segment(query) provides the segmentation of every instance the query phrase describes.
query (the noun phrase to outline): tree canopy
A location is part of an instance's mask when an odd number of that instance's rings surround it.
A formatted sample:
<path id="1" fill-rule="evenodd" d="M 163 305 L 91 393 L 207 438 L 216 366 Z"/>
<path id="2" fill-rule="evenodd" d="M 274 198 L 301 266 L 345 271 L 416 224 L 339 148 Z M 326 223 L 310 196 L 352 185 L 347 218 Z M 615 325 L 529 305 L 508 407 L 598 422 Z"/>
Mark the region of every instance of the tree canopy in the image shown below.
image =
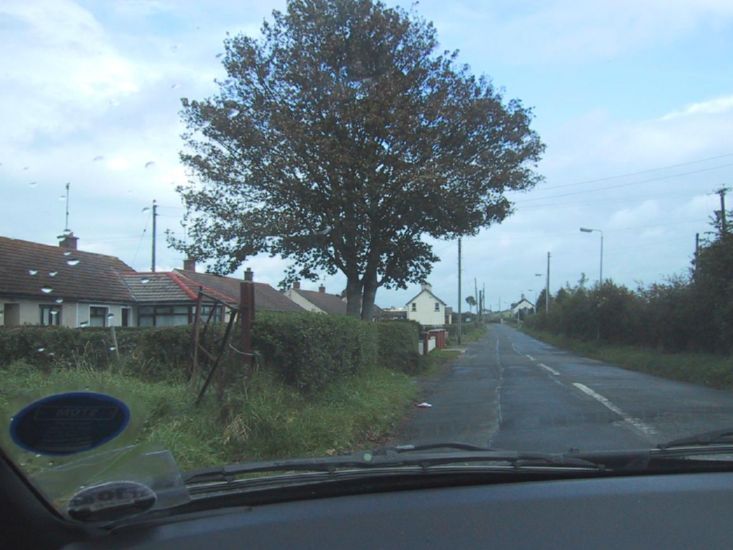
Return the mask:
<path id="1" fill-rule="evenodd" d="M 481 228 L 502 221 L 513 210 L 506 191 L 530 189 L 541 177 L 534 171 L 544 146 L 530 126 L 532 112 L 515 99 L 506 101 L 487 78 L 474 76 L 466 65 L 457 66 L 457 52 L 439 52 L 435 27 L 415 14 L 370 0 L 290 0 L 284 13 L 273 11 L 272 20 L 263 24 L 260 39 L 241 35 L 226 38 L 223 63 L 227 73 L 216 95 L 202 100 L 183 99 L 182 117 L 187 127 L 181 159 L 192 175 L 188 185 L 178 188 L 187 210 L 183 223 L 188 235 L 187 242 L 172 240 L 176 247 L 201 260 L 212 260 L 215 272 L 228 273 L 240 266 L 249 256 L 265 251 L 291 260 L 284 284 L 299 278 L 315 279 L 321 271 L 346 275 L 347 312 L 369 319 L 378 287 L 399 287 L 425 280 L 437 258 L 424 237 L 445 238 L 476 234 Z"/>

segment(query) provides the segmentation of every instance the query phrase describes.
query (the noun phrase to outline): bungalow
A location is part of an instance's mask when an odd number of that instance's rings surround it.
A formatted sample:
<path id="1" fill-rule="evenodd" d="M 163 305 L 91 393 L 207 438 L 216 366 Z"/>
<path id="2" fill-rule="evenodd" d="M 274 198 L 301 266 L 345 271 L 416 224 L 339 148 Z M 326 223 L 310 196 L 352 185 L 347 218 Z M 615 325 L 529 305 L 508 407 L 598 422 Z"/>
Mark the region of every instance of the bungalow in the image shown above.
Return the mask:
<path id="1" fill-rule="evenodd" d="M 76 327 L 130 326 L 134 325 L 132 313 L 135 300 L 120 276 L 121 272 L 132 271 L 131 267 L 115 257 L 78 250 L 78 238 L 70 232 L 63 237 L 57 247 L 22 240 L 0 237 L 0 325 L 13 326 L 28 324 L 53 325 Z"/>
<path id="2" fill-rule="evenodd" d="M 318 291 L 313 291 L 301 289 L 299 281 L 296 281 L 291 288 L 285 291 L 285 296 L 307 311 L 337 315 L 346 315 L 347 311 L 347 305 L 345 300 L 341 295 L 326 293 L 325 286 L 320 285 Z"/>
<path id="3" fill-rule="evenodd" d="M 406 303 L 407 314 L 407 318 L 418 322 L 421 326 L 433 327 L 444 326 L 446 323 L 446 304 L 432 292 L 432 287 L 427 283 L 422 283 L 420 292 Z"/>
<path id="4" fill-rule="evenodd" d="M 182 271 L 145 273 L 137 272 L 116 257 L 77 250 L 78 237 L 68 233 L 58 247 L 14 239 L 0 237 L 0 326 L 32 325 L 57 325 L 70 327 L 141 326 L 171 326 L 192 323 L 199 287 L 210 297 L 205 299 L 202 311 L 207 316 L 215 300 L 231 305 L 239 304 L 240 279 L 196 272 L 194 262 L 187 260 Z M 266 283 L 255 283 L 255 311 L 304 311 L 300 307 Z M 213 313 L 216 320 L 224 320 L 225 308 L 221 307 Z"/>

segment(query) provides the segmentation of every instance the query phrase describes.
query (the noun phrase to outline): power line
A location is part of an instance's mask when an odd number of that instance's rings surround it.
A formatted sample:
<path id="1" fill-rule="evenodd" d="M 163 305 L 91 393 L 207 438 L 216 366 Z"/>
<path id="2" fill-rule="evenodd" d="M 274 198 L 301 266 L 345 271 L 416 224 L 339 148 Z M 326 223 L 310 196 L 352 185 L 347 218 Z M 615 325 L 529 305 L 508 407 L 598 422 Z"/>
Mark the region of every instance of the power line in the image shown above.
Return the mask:
<path id="1" fill-rule="evenodd" d="M 635 185 L 669 179 L 711 171 L 727 167 L 733 166 L 733 163 L 729 163 L 713 167 L 674 174 L 665 176 L 661 176 L 653 178 L 609 186 L 582 190 L 559 194 L 524 199 L 524 202 L 551 199 L 575 195 L 592 192 L 596 192 L 620 188 Z"/>
<path id="2" fill-rule="evenodd" d="M 710 161 L 733 156 L 733 153 L 728 153 L 720 155 L 682 163 L 678 163 L 669 165 L 616 175 L 584 180 L 575 182 L 544 187 L 544 189 L 552 189 L 598 182 L 607 181 L 615 179 L 619 179 L 636 175 L 673 168 Z"/>

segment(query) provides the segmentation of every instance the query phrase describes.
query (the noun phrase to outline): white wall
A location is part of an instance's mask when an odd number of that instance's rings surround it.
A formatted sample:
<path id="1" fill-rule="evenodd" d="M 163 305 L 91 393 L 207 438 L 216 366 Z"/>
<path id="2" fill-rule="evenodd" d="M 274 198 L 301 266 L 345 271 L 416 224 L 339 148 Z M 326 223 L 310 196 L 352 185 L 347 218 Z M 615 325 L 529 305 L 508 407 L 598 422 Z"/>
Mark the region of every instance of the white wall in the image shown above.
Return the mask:
<path id="1" fill-rule="evenodd" d="M 443 326 L 445 323 L 445 305 L 437 301 L 435 297 L 427 291 L 423 291 L 407 304 L 407 319 L 416 321 L 425 326 Z M 438 305 L 438 310 L 436 311 L 435 306 L 436 302 Z M 415 311 L 413 311 L 413 304 L 415 304 Z"/>
<path id="2" fill-rule="evenodd" d="M 130 308 L 129 321 L 129 326 L 136 326 L 133 308 L 128 306 L 99 303 L 94 304 L 73 302 L 65 302 L 61 304 L 56 304 L 54 297 L 47 300 L 20 300 L 0 299 L 0 325 L 6 325 L 4 310 L 6 304 L 19 304 L 19 325 L 40 325 L 40 305 L 60 305 L 61 309 L 61 326 L 76 328 L 83 322 L 89 322 L 90 314 L 90 308 L 95 306 L 106 307 L 108 313 L 113 313 L 115 317 L 106 320 L 106 326 L 122 326 L 122 310 L 125 306 Z"/>

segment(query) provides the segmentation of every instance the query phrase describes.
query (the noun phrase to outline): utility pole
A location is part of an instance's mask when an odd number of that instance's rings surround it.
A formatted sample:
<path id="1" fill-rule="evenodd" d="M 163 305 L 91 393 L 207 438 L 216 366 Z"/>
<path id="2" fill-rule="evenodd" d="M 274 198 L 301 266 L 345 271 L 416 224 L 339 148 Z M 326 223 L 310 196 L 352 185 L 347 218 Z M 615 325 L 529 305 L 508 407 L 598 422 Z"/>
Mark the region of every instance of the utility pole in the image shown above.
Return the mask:
<path id="1" fill-rule="evenodd" d="M 474 288 L 475 292 L 474 293 L 474 298 L 477 306 L 478 308 L 478 299 L 479 301 L 478 293 L 477 280 L 478 279 L 474 278 Z M 476 313 L 478 314 L 478 310 Z"/>
<path id="2" fill-rule="evenodd" d="M 721 235 L 727 234 L 727 225 L 725 205 L 725 196 L 729 188 L 725 187 L 722 187 L 714 192 L 720 195 L 721 211 Z"/>
<path id="3" fill-rule="evenodd" d="M 457 339 L 459 344 L 461 344 L 462 332 L 462 311 L 461 280 L 461 276 L 462 270 L 461 263 L 462 259 L 461 252 L 461 239 L 459 236 L 458 241 L 458 335 Z"/>
<path id="4" fill-rule="evenodd" d="M 152 250 L 151 269 L 152 273 L 156 271 L 156 228 L 157 208 L 157 204 L 155 200 L 153 200 L 152 209 Z"/>
<path id="5" fill-rule="evenodd" d="M 547 257 L 547 266 L 545 294 L 545 314 L 549 313 L 550 289 L 550 262 L 551 254 L 548 250 Z"/>

